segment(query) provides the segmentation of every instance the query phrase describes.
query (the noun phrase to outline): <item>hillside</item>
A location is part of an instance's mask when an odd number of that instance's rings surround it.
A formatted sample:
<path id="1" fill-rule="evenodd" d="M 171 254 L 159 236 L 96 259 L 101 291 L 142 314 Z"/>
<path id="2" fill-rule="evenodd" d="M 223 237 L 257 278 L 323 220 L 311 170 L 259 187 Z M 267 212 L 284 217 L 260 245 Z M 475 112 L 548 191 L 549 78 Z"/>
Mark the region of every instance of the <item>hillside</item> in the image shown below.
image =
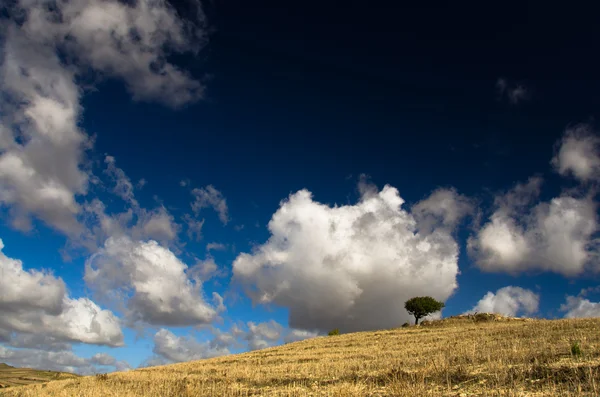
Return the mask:
<path id="1" fill-rule="evenodd" d="M 39 370 L 27 368 L 16 368 L 4 363 L 0 363 L 0 389 L 18 386 L 45 383 L 53 380 L 78 378 L 78 376 L 73 374 L 61 372 Z"/>
<path id="2" fill-rule="evenodd" d="M 539 320 L 527 319 L 511 319 L 481 314 L 425 323 L 421 326 L 317 338 L 253 352 L 198 361 L 110 374 L 106 377 L 85 377 L 3 390 L 1 396 L 173 396 L 243 396 L 258 395 L 281 396 L 519 396 L 600 396 L 600 319 Z M 578 341 L 582 354 L 575 357 L 571 351 L 573 341 Z"/>

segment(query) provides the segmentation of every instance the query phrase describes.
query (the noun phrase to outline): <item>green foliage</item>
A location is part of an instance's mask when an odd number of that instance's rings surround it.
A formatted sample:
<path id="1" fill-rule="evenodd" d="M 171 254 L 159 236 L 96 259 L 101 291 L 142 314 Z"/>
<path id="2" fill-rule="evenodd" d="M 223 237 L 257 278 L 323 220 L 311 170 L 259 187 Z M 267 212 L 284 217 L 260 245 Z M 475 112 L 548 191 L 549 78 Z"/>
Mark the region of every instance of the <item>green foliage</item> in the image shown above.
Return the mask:
<path id="1" fill-rule="evenodd" d="M 407 322 L 406 322 L 402 324 L 402 327 L 408 327 L 411 325 Z"/>
<path id="2" fill-rule="evenodd" d="M 580 356 L 582 355 L 582 351 L 578 341 L 574 341 L 571 345 L 571 354 L 574 356 Z"/>
<path id="3" fill-rule="evenodd" d="M 334 329 L 327 334 L 330 336 L 338 335 L 340 334 L 339 329 L 335 328 L 337 329 Z"/>
<path id="4" fill-rule="evenodd" d="M 423 297 L 416 297 L 412 298 L 405 302 L 405 308 L 409 313 L 415 317 L 415 325 L 417 325 L 419 320 L 420 319 L 432 313 L 439 311 L 446 306 L 444 303 L 436 300 L 428 295 Z"/>

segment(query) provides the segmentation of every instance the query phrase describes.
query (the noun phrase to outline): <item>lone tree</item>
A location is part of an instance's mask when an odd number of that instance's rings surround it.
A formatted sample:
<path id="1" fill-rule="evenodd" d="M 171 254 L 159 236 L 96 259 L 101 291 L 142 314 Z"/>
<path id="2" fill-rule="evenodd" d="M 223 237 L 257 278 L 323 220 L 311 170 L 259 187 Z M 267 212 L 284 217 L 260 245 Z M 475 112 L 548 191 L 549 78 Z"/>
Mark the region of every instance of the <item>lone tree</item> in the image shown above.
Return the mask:
<path id="1" fill-rule="evenodd" d="M 405 302 L 405 308 L 409 313 L 415 317 L 415 325 L 418 325 L 418 320 L 430 314 L 441 310 L 445 305 L 443 302 L 437 301 L 433 298 L 429 296 L 423 297 L 416 297 L 412 298 Z"/>

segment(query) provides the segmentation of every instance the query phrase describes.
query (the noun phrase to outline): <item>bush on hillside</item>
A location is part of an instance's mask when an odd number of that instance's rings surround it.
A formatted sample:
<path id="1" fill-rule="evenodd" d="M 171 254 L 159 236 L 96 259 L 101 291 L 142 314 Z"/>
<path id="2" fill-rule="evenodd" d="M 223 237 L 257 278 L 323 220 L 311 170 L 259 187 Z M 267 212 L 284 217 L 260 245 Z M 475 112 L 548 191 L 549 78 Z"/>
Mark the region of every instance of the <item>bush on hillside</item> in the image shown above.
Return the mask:
<path id="1" fill-rule="evenodd" d="M 339 329 L 338 330 L 337 328 L 333 330 L 328 333 L 329 336 L 339 335 L 340 334 Z"/>

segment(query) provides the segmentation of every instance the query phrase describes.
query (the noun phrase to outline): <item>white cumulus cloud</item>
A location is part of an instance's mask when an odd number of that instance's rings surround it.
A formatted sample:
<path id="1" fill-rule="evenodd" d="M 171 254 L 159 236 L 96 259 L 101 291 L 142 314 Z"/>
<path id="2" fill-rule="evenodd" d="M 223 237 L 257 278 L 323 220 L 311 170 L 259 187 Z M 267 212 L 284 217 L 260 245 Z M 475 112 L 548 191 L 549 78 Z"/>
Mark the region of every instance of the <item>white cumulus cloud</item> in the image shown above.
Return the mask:
<path id="1" fill-rule="evenodd" d="M 539 295 L 529 290 L 513 286 L 509 286 L 499 289 L 494 293 L 490 291 L 479 301 L 474 308 L 466 313 L 478 312 L 483 313 L 495 313 L 507 316 L 514 317 L 518 313 L 530 315 L 538 311 L 539 303 Z"/>
<path id="2" fill-rule="evenodd" d="M 145 242 L 132 240 L 125 236 L 116 238 L 110 237 L 102 248 L 87 261 L 84 279 L 100 296 L 108 291 L 112 293 L 117 292 L 122 296 L 127 297 L 127 318 L 131 321 L 140 321 L 155 325 L 182 326 L 210 323 L 216 316 L 216 312 L 203 298 L 200 285 L 191 282 L 186 274 L 187 267 L 173 252 L 152 240 Z"/>
<path id="3" fill-rule="evenodd" d="M 87 298 L 72 299 L 67 295 L 63 281 L 51 275 L 34 270 L 24 271 L 21 261 L 8 257 L 0 251 L 0 269 L 3 276 L 0 281 L 0 329 L 5 331 L 18 333 L 44 335 L 47 342 L 68 341 L 102 345 L 119 346 L 123 345 L 123 336 L 119 321 L 112 312 L 103 309 Z M 25 337 L 20 342 L 17 338 L 15 343 L 23 345 L 36 345 L 35 341 Z M 0 250 L 4 247 L 0 239 Z M 38 345 L 41 340 L 37 338 Z"/>
<path id="4" fill-rule="evenodd" d="M 569 277 L 582 273 L 588 265 L 593 266 L 593 259 L 597 257 L 593 236 L 597 229 L 596 203 L 589 197 L 577 198 L 566 195 L 554 198 L 548 202 L 532 203 L 539 193 L 539 186 L 541 182 L 538 178 L 531 178 L 527 184 L 519 184 L 507 193 L 496 198 L 495 209 L 488 222 L 468 240 L 468 248 L 471 255 L 482 270 L 489 271 L 502 271 L 515 274 L 529 270 L 552 271 Z"/>
<path id="5" fill-rule="evenodd" d="M 250 253 L 240 254 L 233 263 L 234 280 L 242 285 L 255 303 L 270 303 L 289 308 L 289 324 L 291 328 L 326 331 L 337 328 L 344 332 L 388 328 L 401 324 L 411 318 L 404 308 L 404 302 L 414 296 L 426 294 L 444 302 L 457 287 L 456 277 L 458 273 L 458 247 L 447 226 L 431 221 L 429 233 L 418 233 L 415 217 L 401 207 L 404 202 L 395 188 L 386 185 L 381 191 L 362 185 L 362 198 L 357 204 L 332 207 L 313 201 L 310 191 L 301 190 L 283 201 L 269 223 L 270 239 Z M 433 207 L 426 204 L 417 204 L 419 215 L 428 218 Z"/>
<path id="6" fill-rule="evenodd" d="M 200 83 L 168 61 L 167 57 L 170 52 L 198 51 L 206 41 L 203 16 L 198 3 L 195 23 L 179 18 L 175 10 L 166 1 L 142 0 L 129 4 L 113 0 L 100 1 L 80 0 L 53 2 L 51 7 L 45 0 L 14 1 L 4 9 L 8 17 L 1 21 L 0 81 L 2 117 L 0 121 L 0 204 L 8 208 L 13 226 L 24 231 L 32 228 L 32 217 L 37 217 L 50 226 L 72 237 L 78 236 L 84 231 L 77 218 L 81 210 L 77 197 L 87 195 L 91 172 L 85 168 L 85 150 L 91 147 L 91 141 L 80 126 L 83 110 L 80 102 L 84 90 L 76 83 L 91 71 L 103 76 L 122 79 L 135 100 L 153 100 L 175 107 L 201 99 L 203 88 Z M 128 197 L 127 186 L 120 184 L 118 193 Z"/>

